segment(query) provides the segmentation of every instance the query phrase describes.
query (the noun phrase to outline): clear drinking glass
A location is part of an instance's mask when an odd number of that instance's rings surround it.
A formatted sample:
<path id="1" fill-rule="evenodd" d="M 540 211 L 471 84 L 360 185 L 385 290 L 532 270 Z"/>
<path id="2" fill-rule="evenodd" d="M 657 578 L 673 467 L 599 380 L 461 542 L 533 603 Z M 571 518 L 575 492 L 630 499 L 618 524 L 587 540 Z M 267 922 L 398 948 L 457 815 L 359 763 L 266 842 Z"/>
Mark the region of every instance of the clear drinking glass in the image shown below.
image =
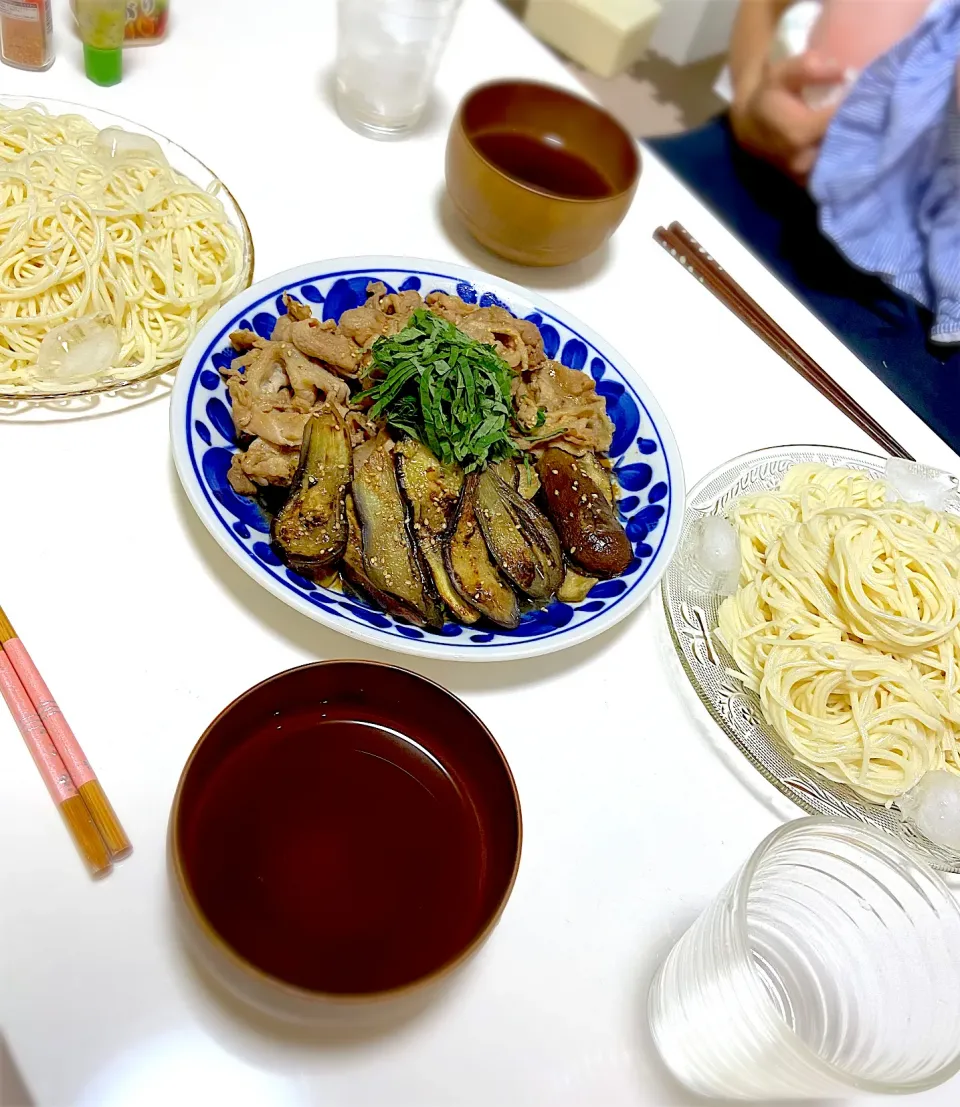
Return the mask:
<path id="1" fill-rule="evenodd" d="M 374 137 L 383 138 L 402 137 L 416 125 L 425 108 L 439 62 L 453 25 L 461 0 L 338 0 L 338 31 L 336 77 L 336 100 L 339 113 L 348 125 Z"/>
<path id="2" fill-rule="evenodd" d="M 854 821 L 809 817 L 786 825 L 768 836 L 733 880 L 671 950 L 653 981 L 647 1004 L 653 1037 L 666 1064 L 678 1079 L 699 1094 L 761 1100 L 813 1098 L 862 1091 L 885 1093 L 912 1093 L 941 1083 L 960 1070 L 960 906 L 940 877 L 894 839 Z"/>

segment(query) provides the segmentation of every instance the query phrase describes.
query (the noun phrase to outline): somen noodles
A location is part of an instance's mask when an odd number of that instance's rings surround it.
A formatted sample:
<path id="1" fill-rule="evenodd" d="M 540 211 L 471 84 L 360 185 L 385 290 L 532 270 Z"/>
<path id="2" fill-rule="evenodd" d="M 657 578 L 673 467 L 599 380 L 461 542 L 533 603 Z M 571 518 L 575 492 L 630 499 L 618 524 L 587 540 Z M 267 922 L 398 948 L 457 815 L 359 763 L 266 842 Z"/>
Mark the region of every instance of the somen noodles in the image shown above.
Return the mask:
<path id="1" fill-rule="evenodd" d="M 743 683 L 757 693 L 765 717 L 798 760 L 834 782 L 845 783 L 869 802 L 888 803 L 905 792 L 926 772 L 935 769 L 960 770 L 960 517 L 892 499 L 891 485 L 864 472 L 810 464 L 793 466 L 776 491 L 747 496 L 736 503 L 730 516 L 739 534 L 742 561 L 739 589 L 720 606 L 718 637 L 733 658 Z"/>
<path id="2" fill-rule="evenodd" d="M 16 109 L 0 107 L 0 385 L 58 386 L 69 380 L 112 376 L 128 365 L 141 377 L 157 366 L 178 360 L 204 320 L 239 288 L 242 266 L 242 243 L 217 196 L 196 186 L 169 165 L 156 141 L 115 127 L 100 131 L 81 115 L 50 115 L 37 105 Z M 45 368 L 40 343 L 52 332 L 74 339 L 85 331 L 111 334 L 115 364 L 62 364 L 53 378 Z"/>

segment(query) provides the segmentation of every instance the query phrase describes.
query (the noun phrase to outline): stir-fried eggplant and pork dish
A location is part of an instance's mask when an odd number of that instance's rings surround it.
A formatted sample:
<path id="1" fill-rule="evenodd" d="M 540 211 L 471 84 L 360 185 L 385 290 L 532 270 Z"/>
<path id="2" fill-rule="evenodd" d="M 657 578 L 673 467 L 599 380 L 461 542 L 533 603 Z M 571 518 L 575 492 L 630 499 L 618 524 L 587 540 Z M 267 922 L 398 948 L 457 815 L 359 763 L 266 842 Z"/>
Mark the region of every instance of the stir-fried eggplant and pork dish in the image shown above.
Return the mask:
<path id="1" fill-rule="evenodd" d="M 546 358 L 539 328 L 499 306 L 476 307 L 446 293 L 387 292 L 381 283 L 372 283 L 364 305 L 345 311 L 337 323 L 315 319 L 307 306 L 290 297 L 269 341 L 249 331 L 233 332 L 230 341 L 239 354 L 225 371 L 240 450 L 234 457 L 228 479 L 239 494 L 258 498 L 272 517 L 272 541 L 277 552 L 293 570 L 328 586 L 345 585 L 396 618 L 435 629 L 452 620 L 471 625 L 484 618 L 500 627 L 515 628 L 524 610 L 559 600 L 582 601 L 597 580 L 621 574 L 631 562 L 632 549 L 618 517 L 615 486 L 606 455 L 614 430 L 591 376 Z"/>

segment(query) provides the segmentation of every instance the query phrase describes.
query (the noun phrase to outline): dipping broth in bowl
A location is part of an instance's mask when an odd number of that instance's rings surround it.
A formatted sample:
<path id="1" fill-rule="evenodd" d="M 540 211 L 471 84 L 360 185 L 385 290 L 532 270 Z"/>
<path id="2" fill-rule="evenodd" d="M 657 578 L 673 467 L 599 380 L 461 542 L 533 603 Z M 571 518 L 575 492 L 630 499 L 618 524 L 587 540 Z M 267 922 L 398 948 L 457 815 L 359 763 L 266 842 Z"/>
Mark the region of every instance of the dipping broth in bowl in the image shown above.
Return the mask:
<path id="1" fill-rule="evenodd" d="M 442 688 L 400 668 L 361 662 L 328 662 L 283 672 L 242 695 L 210 726 L 190 757 L 175 800 L 171 828 L 174 875 L 187 907 L 211 941 L 248 972 L 315 996 L 372 997 L 398 991 L 445 972 L 474 950 L 492 928 L 510 893 L 520 857 L 520 814 L 513 778 L 498 746 L 476 716 Z"/>
<path id="2" fill-rule="evenodd" d="M 586 159 L 565 149 L 557 139 L 552 143 L 549 136 L 544 137 L 508 130 L 495 130 L 478 135 L 475 139 L 476 148 L 489 160 L 522 183 L 568 198 L 595 199 L 611 195 L 616 190 L 608 179 Z"/>
<path id="3" fill-rule="evenodd" d="M 639 179 L 640 159 L 637 144 L 613 117 L 596 105 L 561 88 L 520 80 L 504 80 L 482 85 L 464 97 L 450 129 L 446 155 L 446 183 L 451 202 L 475 238 L 492 251 L 510 260 L 531 265 L 558 265 L 573 262 L 597 250 L 616 229 L 630 206 Z"/>

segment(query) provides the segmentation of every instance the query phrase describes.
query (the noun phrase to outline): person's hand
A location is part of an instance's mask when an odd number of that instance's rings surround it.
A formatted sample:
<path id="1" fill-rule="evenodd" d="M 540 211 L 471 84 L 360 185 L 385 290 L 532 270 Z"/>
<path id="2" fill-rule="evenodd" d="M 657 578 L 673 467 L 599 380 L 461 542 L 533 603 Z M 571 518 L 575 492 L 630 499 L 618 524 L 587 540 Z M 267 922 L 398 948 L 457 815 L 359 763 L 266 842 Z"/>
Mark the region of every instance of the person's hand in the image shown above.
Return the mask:
<path id="1" fill-rule="evenodd" d="M 821 141 L 836 109 L 836 104 L 816 109 L 809 107 L 803 99 L 803 90 L 809 86 L 838 84 L 844 80 L 843 70 L 837 65 L 807 53 L 774 64 L 766 64 L 755 86 L 737 98 L 731 108 L 731 121 L 736 139 L 746 150 L 769 161 L 795 180 L 804 181 L 815 163 Z"/>

